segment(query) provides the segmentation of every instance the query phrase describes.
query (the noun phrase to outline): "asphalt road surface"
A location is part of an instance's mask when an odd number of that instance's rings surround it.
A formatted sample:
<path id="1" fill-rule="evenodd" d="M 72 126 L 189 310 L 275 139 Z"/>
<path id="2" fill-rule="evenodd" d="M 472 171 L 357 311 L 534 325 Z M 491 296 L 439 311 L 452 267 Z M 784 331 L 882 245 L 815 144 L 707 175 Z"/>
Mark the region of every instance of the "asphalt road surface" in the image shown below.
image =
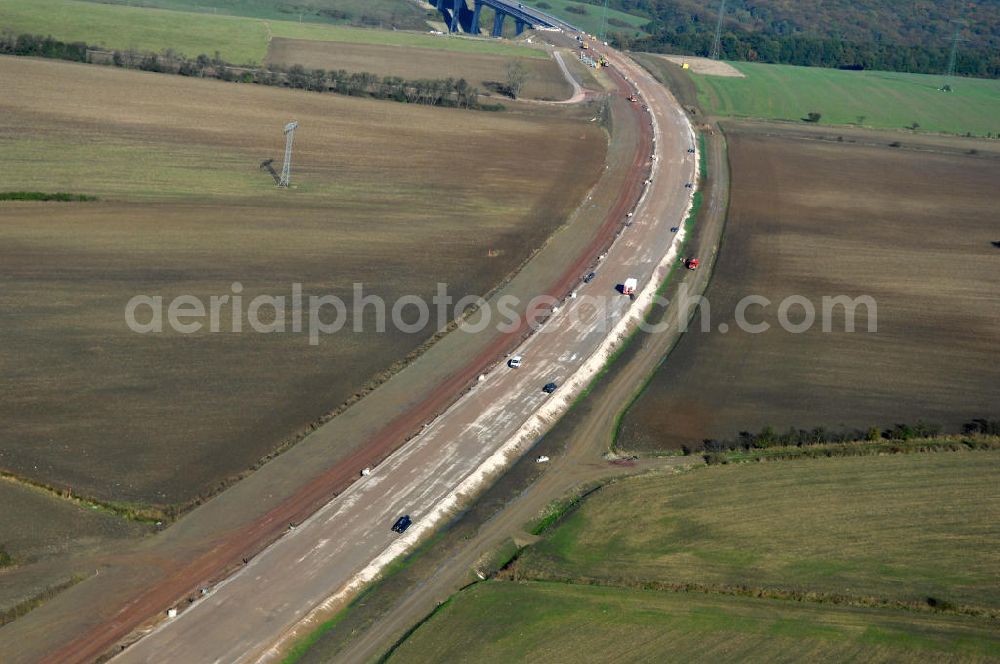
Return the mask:
<path id="1" fill-rule="evenodd" d="M 440 507 L 455 499 L 455 490 L 512 438 L 548 400 L 567 407 L 574 397 L 566 389 L 547 396 L 541 389 L 548 381 L 564 384 L 593 354 L 633 303 L 615 291 L 627 277 L 637 278 L 641 288 L 656 288 L 649 280 L 676 238 L 671 229 L 681 225 L 691 193 L 684 183 L 696 180 L 690 127 L 671 95 L 636 65 L 612 53 L 613 63 L 633 80 L 656 119 L 656 154 L 650 186 L 630 225 L 603 259 L 592 283 L 580 285 L 577 298 L 566 300 L 538 333 L 529 338 L 518 352 L 524 359 L 521 369 L 497 368 L 413 439 L 365 477 L 249 562 L 244 568 L 120 654 L 114 662 L 248 662 L 276 658 L 275 644 L 284 643 L 299 623 L 315 609 L 346 598 L 360 573 L 371 570 L 372 562 L 399 554 L 443 517 Z M 607 296 L 606 324 L 595 324 L 593 317 L 584 315 L 585 296 Z M 402 514 L 410 514 L 415 524 L 403 537 L 391 531 L 392 523 Z"/>
<path id="2" fill-rule="evenodd" d="M 386 653 L 412 627 L 469 582 L 470 572 L 479 561 L 512 540 L 519 543 L 529 542 L 533 537 L 522 529 L 553 502 L 579 493 L 581 488 L 613 477 L 671 471 L 703 464 L 702 458 L 696 455 L 640 458 L 631 465 L 614 465 L 603 458 L 613 440 L 621 410 L 680 337 L 680 319 L 686 314 L 681 307 L 670 307 L 663 320 L 669 331 L 656 334 L 640 334 L 631 341 L 636 350 L 624 366 L 617 366 L 587 398 L 590 404 L 579 410 L 565 435 L 567 442 L 564 452 L 552 458 L 541 475 L 525 490 L 517 494 L 504 508 L 476 527 L 473 534 L 455 549 L 431 550 L 421 555 L 434 561 L 413 584 L 401 590 L 396 586 L 399 598 L 362 631 L 352 634 L 343 649 L 336 651 L 335 661 L 341 664 L 366 664 Z M 695 237 L 686 239 L 686 246 L 703 261 L 701 268 L 693 272 L 683 271 L 673 278 L 666 297 L 674 298 L 673 289 L 684 283 L 693 295 L 704 295 L 718 251 L 724 225 L 728 199 L 729 181 L 723 135 L 711 131 L 706 140 L 707 153 L 699 156 L 709 160 L 709 185 Z M 306 661 L 317 661 L 327 652 L 321 643 Z M 386 606 L 385 598 L 370 598 L 369 604 Z"/>

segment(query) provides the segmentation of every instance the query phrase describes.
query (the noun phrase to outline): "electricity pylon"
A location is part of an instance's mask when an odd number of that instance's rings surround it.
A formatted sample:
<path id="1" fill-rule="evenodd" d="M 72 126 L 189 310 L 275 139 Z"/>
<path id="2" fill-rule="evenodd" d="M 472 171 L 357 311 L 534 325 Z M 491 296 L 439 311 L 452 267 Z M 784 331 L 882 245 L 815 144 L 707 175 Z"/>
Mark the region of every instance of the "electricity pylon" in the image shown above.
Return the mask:
<path id="1" fill-rule="evenodd" d="M 726 0 L 722 0 L 720 6 L 718 19 L 712 47 L 710 55 L 710 58 L 714 60 L 719 60 L 721 55 L 721 39 Z"/>
<path id="2" fill-rule="evenodd" d="M 284 187 L 288 187 L 290 182 L 291 166 L 292 150 L 295 130 L 298 126 L 297 121 L 292 121 L 285 126 L 284 131 L 286 138 L 286 144 L 284 160 L 279 186 Z"/>

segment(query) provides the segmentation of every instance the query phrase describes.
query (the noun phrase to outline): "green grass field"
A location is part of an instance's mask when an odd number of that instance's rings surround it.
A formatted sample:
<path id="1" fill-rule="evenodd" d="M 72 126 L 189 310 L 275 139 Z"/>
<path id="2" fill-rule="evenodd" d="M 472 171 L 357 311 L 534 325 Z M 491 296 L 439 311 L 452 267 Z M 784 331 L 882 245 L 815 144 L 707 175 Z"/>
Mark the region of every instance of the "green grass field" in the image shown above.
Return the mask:
<path id="1" fill-rule="evenodd" d="M 604 8 L 583 2 L 572 0 L 532 0 L 523 4 L 537 8 L 574 25 L 591 34 L 600 36 L 604 17 Z M 642 28 L 649 23 L 648 19 L 609 8 L 607 12 L 608 23 L 606 32 L 630 32 L 634 34 L 645 34 Z M 568 6 L 584 8 L 587 12 L 583 15 L 565 10 Z M 614 23 L 626 23 L 631 29 Z"/>
<path id="2" fill-rule="evenodd" d="M 969 662 L 990 661 L 1000 656 L 1000 640 L 987 623 L 962 617 L 838 607 L 805 605 L 770 600 L 593 587 L 539 582 L 515 583 L 490 580 L 460 593 L 406 639 L 387 661 L 392 662 L 542 662 L 576 664 L 583 662 L 743 662 L 824 661 L 907 662 L 943 661 L 956 655 Z"/>
<path id="3" fill-rule="evenodd" d="M 699 98 L 706 112 L 727 116 L 798 121 L 810 112 L 822 113 L 821 124 L 855 124 L 877 128 L 904 128 L 918 122 L 920 131 L 975 135 L 1000 134 L 1000 80 L 972 79 L 955 79 L 952 83 L 953 93 L 939 92 L 943 82 L 942 76 L 874 71 L 846 71 L 818 68 L 750 63 L 730 63 L 744 74 L 746 78 L 697 75 L 691 74 L 699 90 Z"/>
<path id="4" fill-rule="evenodd" d="M 543 50 L 495 40 L 454 35 L 436 35 L 399 31 L 395 32 L 289 22 L 275 22 L 271 24 L 273 37 L 364 44 L 392 45 L 435 49 L 493 55 L 545 58 L 550 56 Z"/>
<path id="5" fill-rule="evenodd" d="M 108 48 L 160 52 L 168 47 L 191 57 L 204 53 L 210 55 L 218 50 L 226 61 L 236 63 L 261 63 L 267 51 L 267 26 L 263 21 L 232 16 L 209 16 L 162 10 L 96 4 L 74 0 L 34 0 L 28 3 L 17 0 L 0 0 L 0 29 L 8 29 L 16 33 L 45 34 L 64 41 L 80 41 Z"/>
<path id="6" fill-rule="evenodd" d="M 425 34 L 413 32 L 375 30 L 285 21 L 269 21 L 253 18 L 97 4 L 80 0 L 0 0 L 0 30 L 48 35 L 64 41 L 79 41 L 108 48 L 159 52 L 168 48 L 189 56 L 219 52 L 226 61 L 241 64 L 258 64 L 264 62 L 270 36 L 315 40 L 395 45 L 489 54 L 544 58 L 548 55 L 543 51 L 513 44 L 487 40 Z"/>
<path id="7" fill-rule="evenodd" d="M 526 551 L 518 565 L 519 573 L 531 578 L 593 578 L 626 584 L 649 581 L 756 587 L 889 599 L 920 604 L 930 596 L 966 606 L 1000 608 L 1000 497 L 993 488 L 1000 468 L 1000 453 L 959 452 L 871 458 L 842 458 L 714 467 L 678 477 L 651 477 L 615 484 L 594 495 L 537 544 Z"/>
<path id="8" fill-rule="evenodd" d="M 426 19 L 431 13 L 432 8 L 428 4 L 426 12 L 414 3 L 395 0 L 299 0 L 295 2 L 277 2 L 273 0 L 86 0 L 95 3 L 157 8 L 171 10 L 240 16 L 268 19 L 341 24 L 359 24 L 421 30 L 426 29 Z"/>
<path id="9" fill-rule="evenodd" d="M 956 452 L 712 466 L 677 475 L 650 475 L 619 481 L 592 494 L 497 577 L 457 593 L 390 652 L 389 662 L 691 662 L 862 661 L 866 662 L 995 661 L 1000 657 L 1000 634 L 986 613 L 1000 607 L 999 500 L 993 487 L 1000 465 L 1000 453 Z M 932 609 L 926 598 L 933 596 L 946 611 Z"/>

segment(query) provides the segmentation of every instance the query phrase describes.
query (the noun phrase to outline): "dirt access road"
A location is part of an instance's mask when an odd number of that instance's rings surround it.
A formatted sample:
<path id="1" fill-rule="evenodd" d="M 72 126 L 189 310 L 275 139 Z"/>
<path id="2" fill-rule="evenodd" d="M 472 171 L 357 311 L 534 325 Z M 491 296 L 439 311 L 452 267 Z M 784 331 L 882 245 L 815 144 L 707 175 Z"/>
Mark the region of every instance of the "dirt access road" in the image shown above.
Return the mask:
<path id="1" fill-rule="evenodd" d="M 556 50 L 553 50 L 552 54 L 566 79 L 572 87 L 573 93 L 571 97 L 565 100 L 557 101 L 551 103 L 564 104 L 574 104 L 583 101 L 586 97 L 586 92 L 569 71 L 563 59 L 563 54 Z"/>
<path id="2" fill-rule="evenodd" d="M 476 489 L 485 477 L 503 467 L 507 454 L 522 450 L 565 410 L 605 360 L 608 340 L 640 306 L 615 291 L 628 275 L 638 279 L 645 293 L 655 288 L 676 257 L 677 234 L 671 231 L 685 217 L 691 191 L 683 186 L 694 179 L 696 163 L 687 150 L 694 142 L 689 124 L 673 98 L 648 75 L 621 59 L 655 117 L 655 155 L 651 180 L 629 226 L 608 252 L 592 282 L 579 288 L 579 298 L 569 300 L 518 351 L 526 360 L 519 371 L 500 366 L 413 439 L 374 470 L 372 475 L 358 482 L 171 621 L 164 622 L 116 658 L 116 662 L 185 661 L 268 661 L 278 656 L 281 646 L 312 626 L 307 617 L 331 611 L 388 562 L 405 551 L 459 505 L 460 495 Z M 584 295 L 609 297 L 606 312 L 600 319 L 587 314 Z M 414 526 L 401 538 L 388 528 L 404 512 L 414 517 Z M 562 386 L 550 397 L 540 387 L 551 380 Z"/>

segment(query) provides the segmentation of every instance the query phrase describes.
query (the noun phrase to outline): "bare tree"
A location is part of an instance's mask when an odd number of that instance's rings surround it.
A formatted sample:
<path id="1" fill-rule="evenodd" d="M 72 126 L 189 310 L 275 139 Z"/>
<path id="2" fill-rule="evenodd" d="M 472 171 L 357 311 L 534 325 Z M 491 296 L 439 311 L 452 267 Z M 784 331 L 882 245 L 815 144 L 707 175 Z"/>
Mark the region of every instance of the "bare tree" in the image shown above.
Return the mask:
<path id="1" fill-rule="evenodd" d="M 519 95 L 525 84 L 529 78 L 529 73 L 523 62 L 516 60 L 509 63 L 507 67 L 507 90 L 511 97 L 516 99 Z"/>

